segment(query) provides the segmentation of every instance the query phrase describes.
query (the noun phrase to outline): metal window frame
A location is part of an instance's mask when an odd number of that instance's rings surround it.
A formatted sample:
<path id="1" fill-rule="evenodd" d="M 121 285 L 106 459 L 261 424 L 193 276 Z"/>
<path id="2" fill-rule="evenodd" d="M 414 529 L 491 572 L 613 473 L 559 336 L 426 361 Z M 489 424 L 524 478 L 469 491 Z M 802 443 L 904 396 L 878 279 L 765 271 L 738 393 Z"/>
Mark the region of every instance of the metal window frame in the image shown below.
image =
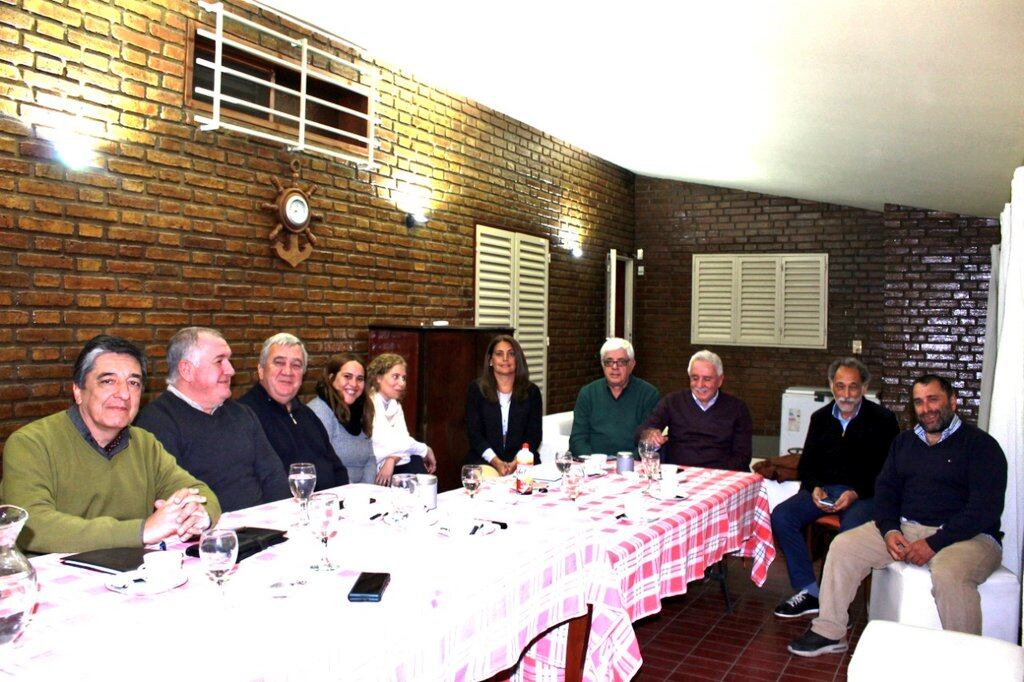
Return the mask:
<path id="1" fill-rule="evenodd" d="M 212 115 L 195 114 L 195 121 L 204 132 L 223 129 L 283 144 L 291 152 L 309 151 L 352 162 L 369 170 L 378 168 L 373 156 L 376 147 L 375 124 L 378 73 L 372 67 L 328 53 L 308 44 L 308 39 L 289 36 L 227 11 L 222 2 L 210 3 L 199 1 L 200 8 L 215 15 L 215 31 L 197 28 L 197 34 L 214 42 L 214 62 L 197 58 L 196 63 L 213 71 L 213 89 L 196 87 L 196 92 L 212 99 Z M 364 113 L 307 94 L 307 79 L 310 74 L 310 55 L 316 55 L 342 67 L 367 76 L 372 83 L 368 86 L 360 83 L 337 80 L 318 70 L 311 77 L 333 86 L 366 95 L 368 112 Z M 300 110 L 296 116 L 222 93 L 222 77 L 224 73 L 298 97 Z M 299 73 L 300 88 L 296 90 L 223 66 L 223 50 L 225 45 Z M 297 64 L 226 36 L 224 32 L 225 20 L 231 20 L 301 49 L 301 61 Z M 222 102 L 232 104 L 297 122 L 299 130 L 294 138 L 223 119 L 221 112 Z M 367 136 L 306 119 L 307 102 L 313 102 L 367 120 Z M 332 149 L 307 140 L 307 127 L 328 131 L 366 145 L 367 149 L 365 156 Z M 263 9 L 290 21 L 287 16 L 261 5 Z M 314 27 L 302 25 L 315 33 Z M 326 40 L 331 38 L 321 33 Z"/>

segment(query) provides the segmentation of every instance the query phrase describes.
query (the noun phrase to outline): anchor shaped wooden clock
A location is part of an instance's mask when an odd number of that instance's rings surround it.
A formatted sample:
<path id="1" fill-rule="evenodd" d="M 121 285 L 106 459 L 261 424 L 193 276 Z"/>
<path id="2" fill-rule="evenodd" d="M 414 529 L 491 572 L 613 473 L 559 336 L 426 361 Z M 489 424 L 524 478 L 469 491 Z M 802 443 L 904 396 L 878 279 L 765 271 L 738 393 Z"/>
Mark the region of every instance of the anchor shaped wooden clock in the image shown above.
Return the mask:
<path id="1" fill-rule="evenodd" d="M 310 256 L 317 241 L 310 228 L 310 223 L 314 220 L 323 220 L 322 214 L 315 214 L 310 211 L 309 198 L 316 192 L 316 187 L 312 185 L 304 190 L 298 186 L 300 164 L 297 159 L 291 162 L 292 176 L 292 186 L 285 187 L 275 176 L 271 176 L 271 181 L 279 192 L 275 202 L 263 203 L 262 208 L 277 212 L 278 222 L 268 237 L 274 244 L 274 251 L 294 268 Z M 300 246 L 300 238 L 304 238 L 305 243 Z"/>

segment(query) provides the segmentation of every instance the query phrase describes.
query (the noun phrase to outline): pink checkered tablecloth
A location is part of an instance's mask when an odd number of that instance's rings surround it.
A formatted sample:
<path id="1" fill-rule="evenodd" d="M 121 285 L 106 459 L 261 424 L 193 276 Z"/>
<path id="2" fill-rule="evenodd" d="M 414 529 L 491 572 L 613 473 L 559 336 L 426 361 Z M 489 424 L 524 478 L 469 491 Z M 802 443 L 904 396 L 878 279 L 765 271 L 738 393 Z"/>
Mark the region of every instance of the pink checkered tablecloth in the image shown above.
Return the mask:
<path id="1" fill-rule="evenodd" d="M 188 668 L 222 680 L 482 680 L 516 665 L 519 679 L 557 679 L 564 671 L 566 621 L 594 609 L 583 677 L 596 681 L 629 679 L 640 667 L 639 647 L 630 622 L 659 610 L 661 598 L 686 591 L 686 584 L 728 551 L 753 558 L 752 578 L 760 585 L 774 556 L 766 501 L 758 476 L 689 469 L 688 500 L 650 502 L 658 520 L 640 525 L 620 518 L 623 494 L 638 493 L 642 484 L 612 474 L 596 480 L 576 504 L 557 491 L 523 497 L 496 485 L 481 499 L 469 501 L 460 490 L 440 495 L 436 524 L 403 529 L 363 517 L 342 520 L 330 547 L 338 571 L 316 576 L 305 570 L 318 551 L 311 537 L 302 533 L 240 564 L 221 595 L 204 576 L 197 560 L 186 559 L 187 585 L 162 594 L 129 596 L 106 590 L 106 575 L 63 566 L 55 555 L 32 559 L 39 575 L 40 601 L 34 620 L 0 664 L 0 670 L 20 679 L 120 680 L 140 677 L 162 679 L 164 667 L 152 664 L 187 652 Z M 294 503 L 288 500 L 225 515 L 220 525 L 287 528 L 296 515 Z M 345 596 L 359 571 L 388 571 L 393 579 L 380 604 L 351 604 Z M 443 534 L 444 519 L 465 517 L 505 521 L 509 528 L 472 536 Z M 383 507 L 392 491 L 367 485 L 336 489 L 342 497 L 360 487 L 374 492 Z M 279 588 L 298 578 L 306 585 Z M 116 657 L 97 653 L 110 651 L 116 641 Z"/>
<path id="2" fill-rule="evenodd" d="M 729 553 L 752 559 L 751 579 L 762 586 L 774 556 L 767 498 L 761 477 L 755 474 L 687 467 L 681 490 L 687 494 L 686 499 L 660 500 L 651 498 L 646 506 L 654 521 L 638 523 L 622 517 L 624 497 L 641 495 L 646 483 L 614 474 L 595 480 L 576 505 L 596 532 L 597 547 L 588 549 L 588 602 L 594 605 L 585 672 L 585 680 L 628 680 L 636 673 L 642 663 L 630 623 L 660 610 L 663 598 L 687 592 L 687 584 L 702 577 L 706 569 Z M 524 655 L 524 667 L 532 679 L 557 679 L 565 654 L 566 627 L 561 627 L 543 637 Z M 534 500 L 542 509 L 556 509 L 569 504 L 556 493 Z"/>

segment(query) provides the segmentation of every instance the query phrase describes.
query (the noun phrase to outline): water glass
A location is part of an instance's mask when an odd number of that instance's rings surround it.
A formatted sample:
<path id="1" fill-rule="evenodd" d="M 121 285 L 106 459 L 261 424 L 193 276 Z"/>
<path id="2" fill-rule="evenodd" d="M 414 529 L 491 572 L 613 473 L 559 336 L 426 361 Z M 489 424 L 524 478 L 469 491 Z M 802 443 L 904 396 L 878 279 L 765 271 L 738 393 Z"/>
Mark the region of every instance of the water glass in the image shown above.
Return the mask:
<path id="1" fill-rule="evenodd" d="M 555 464 L 559 472 L 564 476 L 572 464 L 572 453 L 567 450 L 563 452 L 556 452 L 555 457 Z"/>
<path id="2" fill-rule="evenodd" d="M 238 539 L 234 530 L 220 529 L 211 529 L 202 533 L 199 545 L 199 555 L 203 569 L 207 574 L 223 592 L 223 586 L 236 562 L 238 554 Z"/>
<path id="3" fill-rule="evenodd" d="M 290 489 L 295 499 L 299 504 L 299 519 L 295 525 L 304 526 L 309 524 L 308 501 L 315 490 L 316 482 L 316 472 L 315 465 L 311 463 L 294 463 L 289 466 L 288 480 Z"/>
<path id="4" fill-rule="evenodd" d="M 563 487 L 569 499 L 575 501 L 579 495 L 585 478 L 584 466 L 577 464 L 572 464 L 563 477 Z"/>
<path id="5" fill-rule="evenodd" d="M 328 550 L 328 542 L 334 530 L 334 523 L 340 508 L 338 496 L 333 493 L 321 492 L 311 496 L 308 503 L 308 507 L 311 529 L 314 535 L 321 542 L 321 556 L 319 562 L 311 566 L 312 570 L 327 572 L 336 570 L 329 557 Z"/>
<path id="6" fill-rule="evenodd" d="M 395 494 L 394 501 L 395 511 L 400 521 L 407 521 L 412 513 L 423 507 L 422 502 L 417 492 L 418 484 L 417 474 L 393 474 L 391 481 L 391 487 Z"/>
<path id="7" fill-rule="evenodd" d="M 641 450 L 641 463 L 644 474 L 648 481 L 648 491 L 654 484 L 654 482 L 660 479 L 660 455 L 657 450 Z"/>
<path id="8" fill-rule="evenodd" d="M 481 487 L 483 474 L 481 465 L 463 465 L 461 472 L 461 478 L 463 487 L 465 488 L 471 499 L 475 496 Z"/>

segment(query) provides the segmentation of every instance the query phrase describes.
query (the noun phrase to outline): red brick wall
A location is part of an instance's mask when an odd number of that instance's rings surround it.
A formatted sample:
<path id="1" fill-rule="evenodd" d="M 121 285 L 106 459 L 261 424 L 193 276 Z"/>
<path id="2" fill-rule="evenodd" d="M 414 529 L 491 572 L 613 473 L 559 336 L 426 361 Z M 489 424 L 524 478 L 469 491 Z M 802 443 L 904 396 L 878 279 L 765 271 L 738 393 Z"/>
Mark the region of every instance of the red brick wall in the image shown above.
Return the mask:
<path id="1" fill-rule="evenodd" d="M 631 249 L 633 242 L 633 174 L 505 116 L 381 65 L 378 169 L 370 172 L 314 155 L 300 155 L 303 183 L 319 187 L 311 205 L 326 218 L 313 226 L 320 242 L 311 258 L 294 269 L 272 254 L 267 236 L 275 221 L 260 205 L 276 196 L 269 177 L 288 181 L 291 156 L 278 145 L 225 132 L 199 133 L 184 102 L 186 22 L 199 12 L 195 3 L 86 0 L 65 4 L 43 0 L 22 0 L 0 8 L 0 284 L 0 440 L 26 421 L 61 409 L 68 404 L 70 365 L 84 340 L 104 331 L 139 340 L 158 361 L 150 395 L 163 388 L 165 342 L 181 325 L 208 325 L 222 329 L 236 353 L 236 394 L 248 387 L 260 342 L 275 331 L 290 330 L 308 342 L 315 369 L 327 354 L 350 348 L 365 352 L 369 322 L 419 323 L 436 319 L 473 323 L 474 225 L 481 223 L 551 238 L 549 411 L 570 409 L 581 380 L 597 373 L 593 355 L 603 337 L 604 253 L 608 248 Z M 79 73 L 86 82 L 84 114 L 98 146 L 99 166 L 84 173 L 65 170 L 32 121 L 64 91 L 77 98 Z M 393 196 L 408 173 L 432 185 L 427 227 L 408 231 Z M 580 230 L 585 256 L 575 261 L 556 241 L 565 224 Z"/>
<path id="2" fill-rule="evenodd" d="M 791 385 L 826 385 L 826 367 L 837 356 L 850 354 L 853 339 L 863 341 L 863 358 L 876 378 L 872 383 L 889 407 L 900 410 L 906 398 L 905 388 L 914 374 L 933 369 L 952 376 L 965 393 L 965 414 L 974 417 L 979 383 L 991 242 L 996 239 L 995 221 L 923 212 L 891 206 L 880 212 L 673 181 L 638 177 L 636 183 L 636 242 L 645 252 L 646 275 L 638 281 L 637 321 L 640 373 L 666 392 L 686 385 L 686 361 L 698 347 L 690 344 L 691 258 L 694 253 L 825 252 L 829 254 L 828 349 L 820 350 L 719 346 L 713 348 L 724 360 L 727 390 L 739 395 L 750 405 L 757 434 L 778 434 L 781 393 Z"/>

